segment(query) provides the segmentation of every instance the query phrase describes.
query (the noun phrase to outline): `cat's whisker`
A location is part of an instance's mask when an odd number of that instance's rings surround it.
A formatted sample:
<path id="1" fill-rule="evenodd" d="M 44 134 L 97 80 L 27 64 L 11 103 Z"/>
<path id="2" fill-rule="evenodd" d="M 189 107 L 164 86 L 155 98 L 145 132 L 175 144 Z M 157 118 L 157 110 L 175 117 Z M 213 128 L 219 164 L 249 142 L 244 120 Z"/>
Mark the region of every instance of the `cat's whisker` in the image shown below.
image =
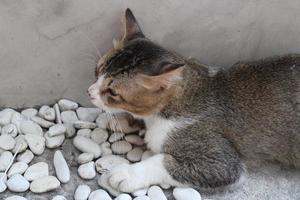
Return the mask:
<path id="1" fill-rule="evenodd" d="M 92 39 L 89 37 L 88 36 L 88 35 L 81 33 L 80 34 L 85 38 L 86 38 L 96 51 L 99 59 L 103 57 L 102 56 L 99 49 L 97 47 L 94 43 Z"/>

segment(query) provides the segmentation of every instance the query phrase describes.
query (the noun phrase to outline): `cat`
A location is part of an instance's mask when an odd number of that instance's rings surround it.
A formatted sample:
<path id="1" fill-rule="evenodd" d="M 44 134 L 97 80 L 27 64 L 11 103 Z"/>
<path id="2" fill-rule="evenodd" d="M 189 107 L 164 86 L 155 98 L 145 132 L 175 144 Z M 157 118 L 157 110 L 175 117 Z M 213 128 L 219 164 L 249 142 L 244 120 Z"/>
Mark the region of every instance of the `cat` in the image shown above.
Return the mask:
<path id="1" fill-rule="evenodd" d="M 300 55 L 291 55 L 252 62 L 238 63 L 229 68 L 217 70 L 185 58 L 158 45 L 146 38 L 130 9 L 126 9 L 123 19 L 124 32 L 122 38 L 114 44 L 114 48 L 104 55 L 99 61 L 96 70 L 96 82 L 91 85 L 88 90 L 92 104 L 113 113 L 127 112 L 139 119 L 143 119 L 146 126 L 145 143 L 156 155 L 137 163 L 131 164 L 123 164 L 114 168 L 107 174 L 109 187 L 116 191 L 125 192 L 132 192 L 156 184 L 166 184 L 172 186 L 188 186 L 199 190 L 207 188 L 215 189 L 224 187 L 236 183 L 244 173 L 244 159 L 269 161 L 296 168 L 300 168 Z"/>

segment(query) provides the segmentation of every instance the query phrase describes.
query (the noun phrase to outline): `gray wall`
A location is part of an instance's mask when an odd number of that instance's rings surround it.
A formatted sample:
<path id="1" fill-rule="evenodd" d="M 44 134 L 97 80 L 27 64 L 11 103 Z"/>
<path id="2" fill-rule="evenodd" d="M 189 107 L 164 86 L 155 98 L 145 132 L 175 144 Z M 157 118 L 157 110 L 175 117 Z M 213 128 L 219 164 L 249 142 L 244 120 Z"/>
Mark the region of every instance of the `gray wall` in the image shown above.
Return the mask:
<path id="1" fill-rule="evenodd" d="M 300 0 L 294 0 L 190 0 L 186 1 L 182 0 L 74 0 L 0 0 L 0 106 L 20 107 L 53 102 L 62 97 L 74 99 L 84 104 L 89 104 L 85 92 L 88 86 L 93 80 L 94 61 L 97 57 L 97 48 L 100 52 L 104 52 L 112 46 L 111 40 L 115 37 L 120 36 L 120 19 L 125 8 L 130 7 L 135 14 L 145 34 L 150 38 L 168 48 L 176 51 L 186 56 L 193 56 L 207 64 L 221 66 L 228 66 L 239 60 L 249 60 L 276 55 L 296 52 L 300 53 Z"/>

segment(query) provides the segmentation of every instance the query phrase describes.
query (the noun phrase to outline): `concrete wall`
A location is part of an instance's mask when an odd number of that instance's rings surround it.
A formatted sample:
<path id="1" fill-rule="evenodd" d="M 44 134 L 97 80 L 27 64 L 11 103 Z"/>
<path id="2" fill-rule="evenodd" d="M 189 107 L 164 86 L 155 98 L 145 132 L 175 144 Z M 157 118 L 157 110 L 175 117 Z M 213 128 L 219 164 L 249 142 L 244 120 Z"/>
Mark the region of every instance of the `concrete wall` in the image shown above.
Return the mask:
<path id="1" fill-rule="evenodd" d="M 263 57 L 296 52 L 300 53 L 300 0 L 220 0 L 216 1 L 208 0 L 151 0 L 10 0 L 0 0 L 0 106 L 20 107 L 53 102 L 62 97 L 74 99 L 86 105 L 88 102 L 85 91 L 93 79 L 94 62 L 97 57 L 97 49 L 103 53 L 112 46 L 111 40 L 115 37 L 120 36 L 120 19 L 125 8 L 130 7 L 135 14 L 145 34 L 150 38 L 168 48 L 176 51 L 186 56 L 193 56 L 207 64 L 221 66 L 228 66 L 237 61 L 257 59 Z"/>

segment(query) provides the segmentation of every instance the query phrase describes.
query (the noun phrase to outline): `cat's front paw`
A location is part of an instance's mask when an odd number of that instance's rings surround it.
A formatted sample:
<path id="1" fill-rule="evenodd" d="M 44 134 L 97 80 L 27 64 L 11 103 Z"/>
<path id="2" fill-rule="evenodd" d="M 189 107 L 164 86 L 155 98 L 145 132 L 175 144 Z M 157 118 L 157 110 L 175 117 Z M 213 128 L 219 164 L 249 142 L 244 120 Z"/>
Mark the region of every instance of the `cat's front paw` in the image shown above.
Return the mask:
<path id="1" fill-rule="evenodd" d="M 111 187 L 118 191 L 130 193 L 147 186 L 147 184 L 144 178 L 146 175 L 141 173 L 141 170 L 137 169 L 136 166 L 131 165 L 127 164 L 121 164 L 116 167 L 109 172 L 108 178 L 108 182 Z"/>

